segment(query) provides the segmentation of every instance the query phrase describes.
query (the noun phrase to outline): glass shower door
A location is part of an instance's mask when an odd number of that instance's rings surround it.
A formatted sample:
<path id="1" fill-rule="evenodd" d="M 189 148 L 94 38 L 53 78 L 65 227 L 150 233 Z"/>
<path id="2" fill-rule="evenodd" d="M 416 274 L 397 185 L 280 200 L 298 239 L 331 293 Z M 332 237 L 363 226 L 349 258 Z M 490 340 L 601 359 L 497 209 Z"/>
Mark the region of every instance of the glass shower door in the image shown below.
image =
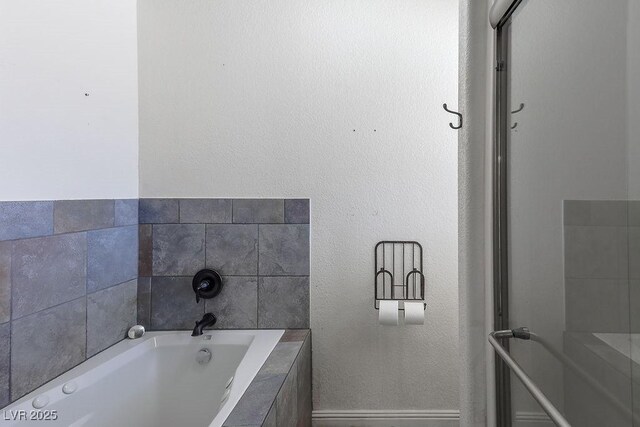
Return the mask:
<path id="1" fill-rule="evenodd" d="M 640 426 L 640 200 L 640 29 L 640 0 L 531 0 L 522 2 L 503 29 L 508 32 L 509 46 L 505 71 L 508 76 L 508 137 L 506 142 L 507 176 L 507 231 L 509 328 L 528 327 L 534 334 L 534 340 L 510 339 L 510 354 L 573 426 Z M 520 426 L 553 424 L 517 378 L 511 377 L 511 424 Z"/>

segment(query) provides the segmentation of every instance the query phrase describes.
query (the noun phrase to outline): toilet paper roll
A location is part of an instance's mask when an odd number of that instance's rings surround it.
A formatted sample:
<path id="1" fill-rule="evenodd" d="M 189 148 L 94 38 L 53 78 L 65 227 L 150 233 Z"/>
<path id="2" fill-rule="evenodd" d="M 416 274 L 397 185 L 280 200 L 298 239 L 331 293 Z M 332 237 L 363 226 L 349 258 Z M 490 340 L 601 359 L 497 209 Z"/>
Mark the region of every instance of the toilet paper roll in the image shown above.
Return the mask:
<path id="1" fill-rule="evenodd" d="M 379 323 L 382 325 L 387 325 L 394 326 L 398 325 L 399 314 L 398 307 L 398 301 L 380 301 L 379 310 Z"/>
<path id="2" fill-rule="evenodd" d="M 405 325 L 423 325 L 425 317 L 424 303 L 420 302 L 404 302 L 404 309 Z"/>

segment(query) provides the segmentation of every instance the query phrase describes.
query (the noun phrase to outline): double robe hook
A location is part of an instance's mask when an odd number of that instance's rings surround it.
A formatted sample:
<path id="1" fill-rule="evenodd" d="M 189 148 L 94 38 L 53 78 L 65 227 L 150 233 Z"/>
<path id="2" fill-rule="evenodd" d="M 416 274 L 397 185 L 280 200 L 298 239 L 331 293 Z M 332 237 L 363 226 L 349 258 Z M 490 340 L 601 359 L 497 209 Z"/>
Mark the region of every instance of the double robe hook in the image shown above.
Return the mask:
<path id="1" fill-rule="evenodd" d="M 446 102 L 444 105 L 443 103 L 443 108 L 448 112 L 457 116 L 458 116 L 459 120 L 459 125 L 455 127 L 453 123 L 448 124 L 450 127 L 455 130 L 462 128 L 463 123 L 463 119 L 462 114 L 459 113 L 455 111 L 448 109 Z"/>
<path id="2" fill-rule="evenodd" d="M 511 110 L 511 114 L 515 114 L 518 113 L 524 109 L 525 105 L 526 104 L 522 103 L 520 105 L 516 110 L 512 111 Z M 511 129 L 515 129 L 518 125 L 518 122 L 515 122 L 511 127 Z"/>

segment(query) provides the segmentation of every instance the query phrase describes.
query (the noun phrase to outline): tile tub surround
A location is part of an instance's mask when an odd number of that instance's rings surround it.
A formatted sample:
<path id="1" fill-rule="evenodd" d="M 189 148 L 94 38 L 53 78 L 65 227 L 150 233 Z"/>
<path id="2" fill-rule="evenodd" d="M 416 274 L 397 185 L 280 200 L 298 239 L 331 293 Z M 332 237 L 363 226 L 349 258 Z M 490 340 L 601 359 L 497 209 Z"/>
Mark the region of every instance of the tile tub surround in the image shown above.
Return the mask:
<path id="1" fill-rule="evenodd" d="M 311 335 L 309 330 L 287 330 L 268 358 L 223 425 L 225 427 L 249 426 L 254 427 L 311 427 L 312 402 L 311 371 Z"/>
<path id="2" fill-rule="evenodd" d="M 219 318 L 215 328 L 225 329 L 278 328 L 309 328 L 309 199 L 140 199 L 138 304 L 139 322 L 148 328 L 161 330 L 190 329 L 205 312 L 211 311 Z M 222 275 L 224 286 L 222 291 L 216 298 L 196 303 L 190 282 L 197 271 L 206 267 L 217 271 Z"/>
<path id="3" fill-rule="evenodd" d="M 6 405 L 124 338 L 128 328 L 137 322 L 138 199 L 121 200 L 93 200 L 0 202 L 0 408 Z"/>
<path id="4" fill-rule="evenodd" d="M 596 201 L 582 200 L 565 200 L 563 208 L 566 331 L 579 332 L 634 332 L 640 330 L 640 316 L 637 309 L 640 305 L 640 294 L 637 289 L 640 276 L 640 201 L 600 200 Z"/>

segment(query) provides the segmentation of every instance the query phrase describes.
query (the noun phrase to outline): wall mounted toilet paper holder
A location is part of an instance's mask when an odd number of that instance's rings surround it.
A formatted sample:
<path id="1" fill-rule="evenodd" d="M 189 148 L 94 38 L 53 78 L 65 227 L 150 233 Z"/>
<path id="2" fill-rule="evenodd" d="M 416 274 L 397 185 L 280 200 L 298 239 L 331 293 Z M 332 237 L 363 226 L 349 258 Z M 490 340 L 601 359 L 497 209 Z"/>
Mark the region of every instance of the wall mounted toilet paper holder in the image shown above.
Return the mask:
<path id="1" fill-rule="evenodd" d="M 380 241 L 375 245 L 374 308 L 378 310 L 380 301 L 387 300 L 399 301 L 399 310 L 405 310 L 400 305 L 406 302 L 413 302 L 422 301 L 426 310 L 425 295 L 425 277 L 423 271 L 423 248 L 417 241 Z"/>

